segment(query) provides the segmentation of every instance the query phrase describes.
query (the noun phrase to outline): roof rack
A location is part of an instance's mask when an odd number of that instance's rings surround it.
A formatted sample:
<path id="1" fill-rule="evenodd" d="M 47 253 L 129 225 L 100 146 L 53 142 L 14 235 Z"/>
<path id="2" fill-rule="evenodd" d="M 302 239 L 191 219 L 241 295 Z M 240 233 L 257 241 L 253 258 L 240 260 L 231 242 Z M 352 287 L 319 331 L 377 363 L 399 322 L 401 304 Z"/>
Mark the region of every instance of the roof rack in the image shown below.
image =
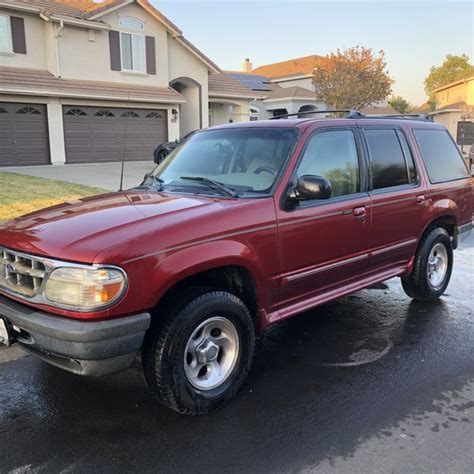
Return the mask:
<path id="1" fill-rule="evenodd" d="M 271 117 L 270 120 L 274 120 L 296 116 L 297 117 L 304 115 L 320 114 L 337 113 L 347 113 L 346 118 L 350 118 L 365 117 L 362 113 L 356 110 L 352 109 L 334 109 L 330 110 L 325 110 L 309 111 L 279 115 L 274 117 Z"/>
<path id="2" fill-rule="evenodd" d="M 303 112 L 279 115 L 274 117 L 271 117 L 270 120 L 276 120 L 291 117 L 299 117 L 303 115 L 323 114 L 340 113 L 344 113 L 346 114 L 345 118 L 379 119 L 388 118 L 386 119 L 416 120 L 433 122 L 433 118 L 426 114 L 382 114 L 366 115 L 359 111 L 354 109 L 333 109 L 329 110 L 307 111 Z"/>
<path id="3" fill-rule="evenodd" d="M 378 114 L 370 115 L 365 115 L 363 113 L 361 118 L 377 119 L 380 118 L 388 118 L 399 119 L 428 121 L 433 122 L 433 118 L 427 114 L 384 114 L 376 115 Z"/>

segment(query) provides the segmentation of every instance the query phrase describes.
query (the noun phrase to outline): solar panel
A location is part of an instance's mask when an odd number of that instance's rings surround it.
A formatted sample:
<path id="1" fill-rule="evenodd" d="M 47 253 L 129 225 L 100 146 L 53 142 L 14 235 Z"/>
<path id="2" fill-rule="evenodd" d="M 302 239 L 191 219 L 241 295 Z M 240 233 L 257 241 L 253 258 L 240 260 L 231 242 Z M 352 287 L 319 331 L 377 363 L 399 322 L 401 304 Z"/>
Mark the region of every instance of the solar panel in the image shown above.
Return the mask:
<path id="1" fill-rule="evenodd" d="M 240 82 L 247 87 L 253 90 L 258 91 L 271 91 L 272 89 L 271 84 L 268 78 L 264 76 L 259 75 L 234 73 L 230 73 L 229 75 L 236 80 Z"/>

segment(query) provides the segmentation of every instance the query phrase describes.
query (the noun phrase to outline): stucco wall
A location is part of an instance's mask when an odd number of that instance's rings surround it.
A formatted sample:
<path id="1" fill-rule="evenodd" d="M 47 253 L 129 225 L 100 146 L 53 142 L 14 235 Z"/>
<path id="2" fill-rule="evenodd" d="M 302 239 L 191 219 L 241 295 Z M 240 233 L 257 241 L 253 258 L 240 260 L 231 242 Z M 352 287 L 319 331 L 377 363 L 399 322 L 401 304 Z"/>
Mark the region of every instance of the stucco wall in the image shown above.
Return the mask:
<path id="1" fill-rule="evenodd" d="M 46 34 L 44 25 L 44 21 L 37 16 L 23 13 L 0 9 L 0 13 L 11 16 L 21 17 L 24 18 L 27 54 L 18 54 L 0 53 L 0 66 L 6 66 L 24 68 L 46 69 Z"/>
<path id="2" fill-rule="evenodd" d="M 156 86 L 168 86 L 168 49 L 167 45 L 168 37 L 165 27 L 139 7 L 135 5 L 128 5 L 101 18 L 101 20 L 111 25 L 112 30 L 120 30 L 120 18 L 127 17 L 132 17 L 144 22 L 145 28 L 143 32 L 144 36 L 151 36 L 155 37 L 156 59 L 156 75 L 111 70 L 110 63 L 109 35 L 108 31 L 96 30 L 90 33 L 88 29 L 66 26 L 59 42 L 59 48 L 62 77 L 78 79 L 117 82 L 127 82 L 133 84 Z"/>
<path id="3" fill-rule="evenodd" d="M 313 83 L 312 82 L 312 78 L 301 78 L 303 79 L 283 80 L 274 80 L 273 82 L 277 83 L 279 86 L 284 87 L 295 87 L 293 86 L 300 87 L 313 91 L 315 91 L 315 88 Z"/>
<path id="4" fill-rule="evenodd" d="M 450 112 L 448 113 L 438 114 L 434 116 L 434 120 L 439 123 L 443 124 L 448 130 L 456 142 L 457 126 L 458 122 L 462 120 L 462 112 Z"/>
<path id="5" fill-rule="evenodd" d="M 247 99 L 228 99 L 230 100 L 215 98 L 211 98 L 210 101 L 212 104 L 212 109 L 211 113 L 212 117 L 212 125 L 220 125 L 232 122 L 237 123 L 250 121 L 250 107 L 251 101 Z"/>
<path id="6" fill-rule="evenodd" d="M 186 77 L 190 78 L 196 81 L 201 87 L 202 119 L 202 125 L 204 128 L 208 126 L 208 67 L 187 49 L 175 40 L 171 39 L 168 42 L 169 72 L 169 82 L 179 78 Z"/>
<path id="7" fill-rule="evenodd" d="M 446 106 L 460 102 L 465 102 L 469 105 L 474 105 L 474 80 L 460 84 L 441 91 L 435 94 L 437 108 L 441 108 Z"/>
<path id="8" fill-rule="evenodd" d="M 215 125 L 220 125 L 224 124 L 229 123 L 232 117 L 232 106 L 229 104 L 217 103 L 213 103 L 211 112 L 212 118 L 212 122 L 210 125 L 214 126 Z"/>

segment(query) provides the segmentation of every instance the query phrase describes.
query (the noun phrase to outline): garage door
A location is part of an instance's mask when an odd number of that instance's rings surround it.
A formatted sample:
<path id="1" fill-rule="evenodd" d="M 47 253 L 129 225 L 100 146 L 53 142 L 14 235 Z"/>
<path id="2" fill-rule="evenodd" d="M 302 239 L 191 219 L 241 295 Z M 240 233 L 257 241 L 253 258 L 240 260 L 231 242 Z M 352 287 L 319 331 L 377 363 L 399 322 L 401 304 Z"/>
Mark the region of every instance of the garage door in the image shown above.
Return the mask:
<path id="1" fill-rule="evenodd" d="M 50 163 L 47 117 L 46 105 L 18 103 L 8 103 L 0 102 L 0 166 L 40 165 Z"/>
<path id="2" fill-rule="evenodd" d="M 168 140 L 166 110 L 132 109 L 98 107 L 68 106 L 63 108 L 66 157 L 67 163 L 81 163 L 121 161 L 123 156 L 128 161 L 153 160 L 153 152 L 156 146 Z"/>

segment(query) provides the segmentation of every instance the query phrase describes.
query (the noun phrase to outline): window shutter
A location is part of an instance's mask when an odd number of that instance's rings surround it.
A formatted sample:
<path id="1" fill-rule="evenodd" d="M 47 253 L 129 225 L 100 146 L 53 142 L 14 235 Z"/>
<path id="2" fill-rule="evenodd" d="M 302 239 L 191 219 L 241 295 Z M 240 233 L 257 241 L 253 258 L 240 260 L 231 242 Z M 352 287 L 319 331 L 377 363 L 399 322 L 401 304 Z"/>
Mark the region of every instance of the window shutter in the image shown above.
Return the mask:
<path id="1" fill-rule="evenodd" d="M 13 53 L 27 54 L 25 33 L 24 18 L 11 16 L 10 18 L 12 38 Z"/>
<path id="2" fill-rule="evenodd" d="M 155 75 L 156 73 L 156 61 L 155 42 L 155 38 L 153 37 L 146 36 L 146 65 L 147 73 Z"/>
<path id="3" fill-rule="evenodd" d="M 111 65 L 111 69 L 115 71 L 120 71 L 121 69 L 120 43 L 120 39 L 119 32 L 111 30 L 109 33 L 110 60 Z"/>

